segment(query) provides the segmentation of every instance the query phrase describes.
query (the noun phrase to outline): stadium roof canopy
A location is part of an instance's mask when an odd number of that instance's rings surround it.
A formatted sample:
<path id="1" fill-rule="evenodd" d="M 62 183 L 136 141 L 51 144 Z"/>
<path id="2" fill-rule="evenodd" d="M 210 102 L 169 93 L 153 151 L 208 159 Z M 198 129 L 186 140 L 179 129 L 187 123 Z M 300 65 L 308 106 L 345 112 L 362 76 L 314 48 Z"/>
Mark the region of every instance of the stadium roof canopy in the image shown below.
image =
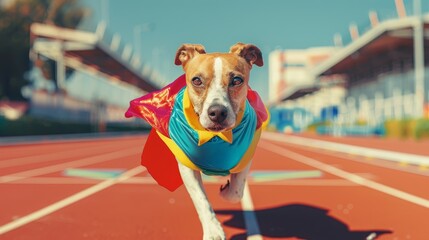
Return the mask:
<path id="1" fill-rule="evenodd" d="M 281 98 L 277 101 L 282 102 L 288 100 L 292 100 L 300 98 L 308 94 L 314 93 L 315 92 L 319 90 L 320 88 L 321 87 L 316 84 L 308 84 L 304 85 L 299 85 L 292 87 L 288 88 L 281 94 Z"/>
<path id="2" fill-rule="evenodd" d="M 404 56 L 408 57 L 411 63 L 413 62 L 412 56 L 414 47 L 413 37 L 414 31 L 413 29 L 415 25 L 421 23 L 419 18 L 413 16 L 396 19 L 392 19 L 381 22 L 374 26 L 348 45 L 339 50 L 328 59 L 317 66 L 312 71 L 315 77 L 320 77 L 325 75 L 342 74 L 348 74 L 352 70 L 356 72 L 363 71 L 380 64 L 384 61 L 401 60 Z M 429 47 L 429 31 L 425 31 L 429 28 L 429 15 L 422 17 L 424 25 L 424 45 Z M 429 52 L 426 46 L 425 47 L 426 56 Z"/>
<path id="3" fill-rule="evenodd" d="M 96 72 L 100 72 L 112 81 L 125 82 L 148 92 L 158 89 L 159 87 L 146 76 L 138 58 L 132 55 L 132 48 L 121 43 L 119 36 L 108 37 L 105 33 L 105 25 L 99 25 L 95 33 L 71 29 L 63 28 L 45 24 L 35 23 L 31 25 L 31 40 L 33 51 L 52 59 L 57 60 L 61 57 L 64 61 L 66 66 L 77 68 L 83 67 Z"/>

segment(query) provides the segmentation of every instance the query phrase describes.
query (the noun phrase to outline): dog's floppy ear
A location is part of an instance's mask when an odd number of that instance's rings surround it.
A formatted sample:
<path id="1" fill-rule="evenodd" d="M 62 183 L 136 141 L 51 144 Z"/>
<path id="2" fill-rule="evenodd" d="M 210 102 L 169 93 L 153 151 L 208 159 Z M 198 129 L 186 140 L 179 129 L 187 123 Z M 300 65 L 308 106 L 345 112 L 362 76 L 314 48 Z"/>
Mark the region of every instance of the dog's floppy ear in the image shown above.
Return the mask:
<path id="1" fill-rule="evenodd" d="M 184 67 L 188 61 L 194 57 L 198 54 L 204 54 L 206 53 L 205 50 L 204 46 L 203 46 L 199 44 L 184 44 L 177 50 L 175 58 L 175 65 L 181 65 Z"/>
<path id="2" fill-rule="evenodd" d="M 259 48 L 251 44 L 237 43 L 230 48 L 230 53 L 233 53 L 238 55 L 242 57 L 251 65 L 255 64 L 258 66 L 263 66 L 263 60 L 261 52 Z"/>

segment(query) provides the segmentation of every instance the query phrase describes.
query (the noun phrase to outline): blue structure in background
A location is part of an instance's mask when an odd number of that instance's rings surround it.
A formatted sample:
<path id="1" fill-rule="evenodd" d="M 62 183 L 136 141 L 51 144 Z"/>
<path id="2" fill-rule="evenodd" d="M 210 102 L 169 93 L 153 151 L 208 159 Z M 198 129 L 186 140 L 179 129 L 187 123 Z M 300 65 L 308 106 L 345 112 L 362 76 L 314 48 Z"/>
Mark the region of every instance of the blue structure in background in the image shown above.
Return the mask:
<path id="1" fill-rule="evenodd" d="M 329 123 L 329 124 L 318 126 L 315 131 L 319 134 L 326 134 L 340 136 L 359 136 L 380 135 L 385 135 L 385 129 L 383 124 L 379 124 L 372 126 L 367 124 L 363 125 L 353 124 L 349 125 L 341 124 L 335 124 L 336 121 L 339 115 L 339 106 L 327 106 L 329 107 L 322 108 L 320 116 L 321 116 L 319 121 L 322 123 Z"/>
<path id="2" fill-rule="evenodd" d="M 314 121 L 314 115 L 306 109 L 298 107 L 293 108 L 275 107 L 270 109 L 270 126 L 274 127 L 278 131 L 300 132 L 306 128 L 310 124 Z"/>
<path id="3" fill-rule="evenodd" d="M 339 112 L 339 107 L 337 106 L 328 106 L 321 109 L 320 120 L 321 121 L 323 122 L 332 121 L 336 119 L 337 119 Z"/>

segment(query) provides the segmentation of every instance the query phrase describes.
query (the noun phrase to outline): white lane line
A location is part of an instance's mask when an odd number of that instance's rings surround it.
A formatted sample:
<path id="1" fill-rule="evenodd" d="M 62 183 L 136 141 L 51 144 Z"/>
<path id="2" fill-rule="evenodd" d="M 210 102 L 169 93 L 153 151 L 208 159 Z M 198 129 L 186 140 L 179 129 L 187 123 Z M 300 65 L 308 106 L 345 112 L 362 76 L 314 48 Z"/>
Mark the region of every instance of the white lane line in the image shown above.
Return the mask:
<path id="1" fill-rule="evenodd" d="M 375 158 L 387 160 L 397 162 L 405 162 L 410 164 L 414 164 L 420 166 L 429 166 L 429 156 L 418 155 L 392 151 L 369 148 L 349 145 L 347 144 L 337 143 L 294 136 L 286 135 L 278 133 L 270 132 L 264 132 L 261 137 L 264 139 L 269 140 L 280 142 L 293 144 L 328 150 L 333 151 L 359 155 L 371 158 Z"/>
<path id="2" fill-rule="evenodd" d="M 253 185 L 274 186 L 360 186 L 344 179 L 289 179 L 287 180 L 276 181 L 268 182 L 253 182 L 252 180 L 248 180 L 248 183 L 253 186 Z M 57 177 L 33 177 L 6 183 L 7 184 L 18 184 L 41 185 L 58 185 L 81 184 L 96 184 L 110 178 L 101 179 L 79 178 Z M 118 184 L 130 184 L 153 185 L 159 184 L 151 177 L 134 177 L 120 183 Z M 220 180 L 218 181 L 205 181 L 203 180 L 205 184 L 212 185 L 218 185 L 224 182 Z"/>
<path id="3" fill-rule="evenodd" d="M 249 188 L 247 183 L 246 182 L 244 189 L 243 196 L 241 202 L 243 212 L 244 220 L 247 231 L 247 239 L 250 240 L 261 240 L 263 239 L 261 234 L 260 231 L 256 216 L 254 212 L 254 208 L 252 199 L 250 193 Z"/>
<path id="4" fill-rule="evenodd" d="M 89 157 L 78 160 L 49 166 L 15 173 L 6 175 L 0 177 L 0 183 L 5 183 L 19 180 L 31 177 L 50 173 L 63 170 L 67 168 L 74 167 L 78 167 L 98 163 L 107 161 L 112 160 L 123 157 L 137 154 L 139 148 L 130 148 L 105 154 Z"/>
<path id="5" fill-rule="evenodd" d="M 326 155 L 343 158 L 346 159 L 356 162 L 368 165 L 371 165 L 384 168 L 391 169 L 398 171 L 429 177 L 429 171 L 423 170 L 416 168 L 410 168 L 402 166 L 396 162 L 394 162 L 383 159 L 369 157 L 363 158 L 362 156 L 349 154 L 342 152 L 324 151 L 323 154 Z M 311 150 L 317 153 L 318 149 L 314 148 L 306 148 L 307 150 Z M 306 147 L 297 145 L 295 146 L 303 149 Z M 380 160 L 378 161 L 370 161 L 374 159 Z M 409 165 L 412 166 L 414 165 Z"/>
<path id="6" fill-rule="evenodd" d="M 301 155 L 265 141 L 261 141 L 259 145 L 260 147 L 283 156 L 316 168 L 352 182 L 375 190 L 395 197 L 415 204 L 429 209 L 429 200 L 416 196 L 382 184 L 376 182 L 362 177 L 358 175 L 350 173 L 327 164 L 321 162 L 311 158 Z"/>
<path id="7" fill-rule="evenodd" d="M 89 150 L 94 150 L 92 151 L 107 149 L 111 149 L 108 147 L 115 146 L 112 144 L 108 145 L 104 145 L 100 147 L 94 147 L 79 148 L 79 152 L 76 149 L 60 151 L 57 151 L 45 154 L 27 156 L 3 160 L 0 160 L 0 169 L 15 166 L 29 164 L 49 161 L 58 160 L 65 158 L 70 158 L 82 155 L 82 151 Z"/>
<path id="8" fill-rule="evenodd" d="M 136 175 L 141 173 L 146 170 L 142 166 L 138 166 L 124 173 L 116 178 L 106 180 L 73 195 L 32 213 L 8 223 L 0 227 L 0 235 L 8 232 L 27 224 L 43 217 L 54 212 L 72 204 L 83 199 L 103 190 L 116 184 L 124 181 Z"/>

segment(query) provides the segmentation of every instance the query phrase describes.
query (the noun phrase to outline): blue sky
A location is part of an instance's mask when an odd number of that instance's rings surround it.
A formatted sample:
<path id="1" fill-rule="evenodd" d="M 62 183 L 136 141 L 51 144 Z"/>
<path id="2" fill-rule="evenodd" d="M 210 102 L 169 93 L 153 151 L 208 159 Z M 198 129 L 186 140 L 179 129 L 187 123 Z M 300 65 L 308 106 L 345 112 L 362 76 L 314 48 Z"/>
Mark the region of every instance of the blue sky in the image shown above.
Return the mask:
<path id="1" fill-rule="evenodd" d="M 270 51 L 277 49 L 299 49 L 320 46 L 332 46 L 334 33 L 348 34 L 348 27 L 350 23 L 355 23 L 359 26 L 368 25 L 368 11 L 374 10 L 379 13 L 380 18 L 389 18 L 396 17 L 395 0 L 289 0 L 255 1 L 245 0 L 179 0 L 175 1 L 159 0 L 129 0 L 125 1 L 113 0 L 83 0 L 83 2 L 92 8 L 91 21 L 94 25 L 103 18 L 102 9 L 102 3 L 107 1 L 108 11 L 108 32 L 120 34 L 125 42 L 133 44 L 134 38 L 134 28 L 139 25 L 151 24 L 152 29 L 141 33 L 141 55 L 144 62 L 154 68 L 170 82 L 182 73 L 182 68 L 174 65 L 174 58 L 177 48 L 183 43 L 198 43 L 204 45 L 207 52 L 219 52 L 228 51 L 230 46 L 237 42 L 252 43 L 262 49 L 265 64 L 262 68 L 254 67 L 251 77 L 251 86 L 260 92 L 263 99 L 267 99 L 268 77 L 268 55 Z M 404 0 L 408 13 L 412 13 L 412 1 Z M 429 9 L 429 0 L 421 0 L 424 10 Z"/>

